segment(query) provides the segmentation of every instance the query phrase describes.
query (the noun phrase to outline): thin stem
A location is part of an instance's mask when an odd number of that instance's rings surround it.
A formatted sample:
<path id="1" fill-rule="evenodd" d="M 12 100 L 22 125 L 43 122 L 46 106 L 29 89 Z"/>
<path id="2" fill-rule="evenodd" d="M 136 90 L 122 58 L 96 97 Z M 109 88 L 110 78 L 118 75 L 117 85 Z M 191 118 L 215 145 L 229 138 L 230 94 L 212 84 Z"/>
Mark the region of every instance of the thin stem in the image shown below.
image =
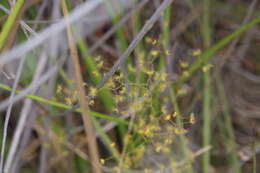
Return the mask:
<path id="1" fill-rule="evenodd" d="M 1 52 L 9 35 L 13 26 L 15 23 L 17 16 L 18 18 L 19 13 L 21 10 L 24 4 L 24 0 L 17 0 L 16 4 L 15 4 L 11 13 L 7 19 L 7 21 L 6 21 L 0 34 L 0 50 Z"/>
<path id="2" fill-rule="evenodd" d="M 79 99 L 80 105 L 82 109 L 82 115 L 86 137 L 89 152 L 92 169 L 92 171 L 98 173 L 102 173 L 102 169 L 100 164 L 99 161 L 99 157 L 97 143 L 95 135 L 95 131 L 90 115 L 89 117 L 89 112 L 88 103 L 86 99 L 86 94 L 85 92 L 83 78 L 81 72 L 81 68 L 80 66 L 78 53 L 73 35 L 72 30 L 70 25 L 67 25 L 67 34 L 69 45 L 71 56 L 72 61 L 75 73 L 76 82 L 76 86 L 79 93 Z M 68 16 L 68 12 L 67 7 L 66 0 L 62 0 L 62 8 L 64 16 Z"/>
<path id="3" fill-rule="evenodd" d="M 64 109 L 68 110 L 69 111 L 75 112 L 82 113 L 82 110 L 80 109 L 75 109 L 74 107 L 58 102 L 49 100 L 42 97 L 37 96 L 32 94 L 28 94 L 24 96 L 28 98 L 29 98 L 35 101 L 45 104 L 50 105 L 57 108 Z M 106 119 L 112 121 L 114 121 L 121 124 L 127 125 L 129 123 L 126 121 L 112 116 L 106 115 L 105 114 L 92 111 L 90 111 L 90 115 L 95 117 L 100 118 Z M 6 85 L 0 83 L 0 88 L 5 90 L 8 91 L 12 91 L 12 89 Z M 22 92 L 19 90 L 14 91 L 17 93 L 18 93 Z"/>
<path id="4" fill-rule="evenodd" d="M 141 40 L 142 40 L 146 33 L 152 28 L 154 24 L 160 16 L 164 9 L 168 7 L 168 5 L 174 0 L 164 0 L 162 4 L 160 6 L 155 12 L 152 16 L 147 22 L 138 34 L 131 43 L 127 49 L 119 58 L 111 69 L 105 76 L 101 82 L 97 85 L 97 88 L 100 88 L 104 86 L 104 85 L 118 69 L 119 68 L 124 64 L 127 58 L 135 48 L 139 42 Z"/>
<path id="5" fill-rule="evenodd" d="M 203 93 L 203 129 L 202 127 L 203 132 L 202 133 L 203 139 L 202 144 L 203 142 L 203 147 L 209 146 L 210 144 L 211 138 L 211 110 L 210 112 L 211 106 L 211 77 L 210 72 L 211 71 L 207 70 L 203 72 L 203 80 L 204 84 Z M 210 1 L 208 0 L 204 0 L 202 24 L 202 33 L 204 45 L 205 49 L 209 47 L 211 43 L 211 38 L 210 17 L 210 10 L 209 12 Z M 210 162 L 210 151 L 206 152 L 202 155 L 202 167 L 203 173 L 207 173 L 209 172 Z"/>

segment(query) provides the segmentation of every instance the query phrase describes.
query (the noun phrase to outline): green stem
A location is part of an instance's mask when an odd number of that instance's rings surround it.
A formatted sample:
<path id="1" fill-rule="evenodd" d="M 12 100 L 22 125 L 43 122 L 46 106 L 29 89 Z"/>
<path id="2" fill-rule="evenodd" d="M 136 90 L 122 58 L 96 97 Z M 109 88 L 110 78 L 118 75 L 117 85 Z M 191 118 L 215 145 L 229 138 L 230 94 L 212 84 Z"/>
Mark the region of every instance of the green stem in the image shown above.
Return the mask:
<path id="1" fill-rule="evenodd" d="M 73 109 L 73 107 L 59 102 L 48 100 L 44 98 L 34 95 L 31 94 L 27 94 L 25 97 L 29 98 L 35 101 L 50 105 L 55 107 L 68 110 Z M 109 120 L 114 121 L 122 125 L 128 125 L 128 122 L 119 118 L 114 117 L 97 112 L 91 111 L 90 110 L 90 115 L 99 118 L 101 118 Z M 11 92 L 12 90 L 11 88 L 4 84 L 0 83 L 0 88 Z M 83 111 L 80 109 L 75 109 L 74 112 L 82 113 L 81 112 Z M 20 93 L 22 91 L 17 90 L 16 93 Z"/>
<path id="2" fill-rule="evenodd" d="M 189 164 L 188 168 L 187 173 L 191 173 L 193 172 L 192 167 L 191 153 L 190 152 L 188 146 L 188 142 L 184 134 L 180 134 L 180 143 L 181 149 L 185 156 L 189 162 Z M 175 89 L 173 88 L 171 88 L 170 91 L 170 95 L 173 105 L 174 109 L 177 114 L 176 120 L 178 128 L 182 129 L 184 128 L 183 123 L 183 122 L 180 116 L 181 114 L 178 103 L 177 102 Z"/>
<path id="3" fill-rule="evenodd" d="M 211 78 L 210 71 L 206 70 L 203 74 L 204 87 L 203 100 L 203 143 L 203 147 L 206 147 L 210 145 L 211 137 L 210 139 L 211 133 L 211 113 L 210 109 L 211 101 Z M 202 26 L 202 34 L 204 43 L 204 47 L 207 48 L 210 46 L 211 42 L 211 36 L 210 17 L 210 13 L 209 9 L 210 5 L 210 1 L 208 0 L 203 0 L 203 4 L 204 6 L 203 11 Z M 210 162 L 210 151 L 206 152 L 202 155 L 202 167 L 203 173 L 207 173 L 209 172 Z"/>
<path id="4" fill-rule="evenodd" d="M 260 23 L 260 17 L 258 17 L 258 18 L 242 26 L 238 29 L 232 33 L 216 43 L 215 45 L 205 51 L 204 52 L 191 66 L 188 71 L 189 76 L 184 75 L 180 77 L 176 85 L 179 86 L 183 83 L 188 80 L 191 75 L 202 66 L 202 65 L 210 60 L 214 54 L 226 45 L 231 41 L 246 31 L 259 23 Z"/>
<path id="5" fill-rule="evenodd" d="M 234 152 L 236 149 L 236 145 L 234 131 L 232 124 L 232 122 L 229 108 L 228 103 L 226 97 L 225 89 L 224 89 L 223 85 L 219 72 L 217 72 L 216 79 L 217 87 L 221 105 L 222 107 L 222 111 L 224 116 L 224 120 L 223 125 L 224 123 L 224 129 L 222 130 L 225 130 L 227 135 L 225 135 L 226 145 L 225 145 L 228 149 L 230 152 L 230 159 L 232 167 L 233 168 L 235 172 L 239 173 L 241 172 L 239 164 L 239 160 L 238 156 L 236 152 Z"/>
<path id="6" fill-rule="evenodd" d="M 0 50 L 2 50 L 5 44 L 5 40 L 6 41 L 17 18 L 24 4 L 24 0 L 17 0 L 16 4 L 14 6 L 12 11 L 11 12 L 4 25 L 0 35 Z"/>
<path id="7" fill-rule="evenodd" d="M 210 74 L 209 72 L 204 72 L 204 81 L 203 106 L 203 147 L 206 147 L 210 145 L 211 125 L 211 113 L 210 109 L 211 97 L 211 89 L 210 85 L 211 81 Z M 209 172 L 210 158 L 210 152 L 208 151 L 203 154 L 203 159 L 202 157 L 203 165 L 203 173 L 207 173 Z"/>
<path id="8" fill-rule="evenodd" d="M 102 79 L 102 77 L 97 66 L 92 57 L 88 55 L 88 50 L 87 45 L 82 41 L 84 40 L 79 39 L 78 41 L 79 49 L 83 55 L 84 56 L 84 60 L 87 67 L 87 70 L 89 74 L 91 80 L 96 86 Z M 107 88 L 104 87 L 99 90 L 98 94 L 101 100 L 104 104 L 104 106 L 108 112 L 112 112 L 115 107 L 115 103 L 112 95 L 108 88 Z"/>

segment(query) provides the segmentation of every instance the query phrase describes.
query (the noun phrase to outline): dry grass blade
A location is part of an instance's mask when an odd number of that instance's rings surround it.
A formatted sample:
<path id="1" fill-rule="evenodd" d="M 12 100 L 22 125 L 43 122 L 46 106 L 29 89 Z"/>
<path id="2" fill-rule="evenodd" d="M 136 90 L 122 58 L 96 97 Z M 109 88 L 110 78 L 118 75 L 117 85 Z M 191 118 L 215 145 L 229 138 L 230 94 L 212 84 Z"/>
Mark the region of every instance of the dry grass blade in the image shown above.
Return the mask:
<path id="1" fill-rule="evenodd" d="M 88 112 L 89 109 L 87 100 L 85 98 L 86 95 L 84 87 L 83 77 L 82 77 L 78 54 L 75 41 L 73 36 L 72 29 L 70 25 L 67 25 L 67 33 L 69 45 L 71 56 L 72 62 L 73 64 L 76 81 L 77 89 L 79 93 L 79 101 L 83 111 L 82 115 L 83 117 L 84 126 L 87 137 L 88 150 L 90 155 L 90 159 L 92 167 L 92 171 L 97 173 L 101 173 L 102 171 L 101 167 L 99 163 L 99 157 L 94 127 L 91 119 Z M 67 6 L 65 0 L 63 0 L 62 3 L 62 8 L 64 15 L 65 16 L 69 15 L 68 14 Z"/>
<path id="2" fill-rule="evenodd" d="M 0 67 L 0 151 L 0 173 L 47 173 L 51 172 L 128 173 L 170 173 L 174 172 L 193 173 L 201 172 L 206 173 L 257 173 L 260 165 L 257 164 L 260 158 L 260 127 L 259 123 L 260 101 L 260 56 L 259 52 L 260 40 L 260 0 L 231 0 L 221 1 L 215 0 L 187 1 L 175 0 L 57 0 L 5 0 L 0 2 Z"/>
<path id="3" fill-rule="evenodd" d="M 212 147 L 211 146 L 207 146 L 205 147 L 200 149 L 194 153 L 192 154 L 191 159 L 193 160 L 197 157 L 203 154 L 204 153 L 209 151 Z M 173 170 L 181 167 L 185 165 L 189 160 L 184 160 L 180 162 L 180 163 L 170 169 L 174 169 Z"/>
<path id="4" fill-rule="evenodd" d="M 62 58 L 61 61 L 57 62 L 60 64 L 54 66 L 48 71 L 43 75 L 42 75 L 41 79 L 36 82 L 32 82 L 28 87 L 18 94 L 14 96 L 12 102 L 15 103 L 19 101 L 24 98 L 27 94 L 31 93 L 37 89 L 42 85 L 54 75 L 57 73 L 58 69 L 62 66 L 64 62 L 64 58 Z M 9 103 L 8 104 L 8 99 L 4 100 L 3 100 L 0 105 L 0 111 L 2 111 L 8 107 Z"/>
<path id="5" fill-rule="evenodd" d="M 14 135 L 8 156 L 6 160 L 5 166 L 5 170 L 6 172 L 10 172 L 11 166 L 12 168 L 14 158 L 15 158 L 19 143 L 23 132 L 26 125 L 26 121 L 29 114 L 29 112 L 31 108 L 32 100 L 30 99 L 26 99 L 21 112 L 19 121 L 16 129 Z M 45 53 L 40 59 L 40 60 L 37 66 L 38 67 L 33 80 L 35 81 L 39 80 L 40 76 L 44 69 L 47 61 Z"/>
<path id="6" fill-rule="evenodd" d="M 1 173 L 3 169 L 4 158 L 5 148 L 6 143 L 7 133 L 9 122 L 11 115 L 12 108 L 14 103 L 13 101 L 15 96 L 15 91 L 18 85 L 22 72 L 25 61 L 25 57 L 23 57 L 20 62 L 19 65 L 15 79 L 12 89 L 12 91 L 8 100 L 8 108 L 6 113 L 5 120 L 3 136 L 1 151 L 0 169 Z M 4 172 L 6 172 L 5 169 Z"/>
<path id="7" fill-rule="evenodd" d="M 21 0 L 17 2 L 7 20 L 4 25 L 0 34 L 0 52 L 2 52 L 7 49 L 8 49 L 14 39 L 15 34 L 18 27 L 18 23 L 17 20 L 21 14 L 22 9 L 24 4 L 24 0 Z M 23 57 L 19 63 L 19 65 L 13 86 L 11 94 L 8 101 L 9 106 L 8 107 L 5 118 L 4 129 L 2 142 L 1 147 L 0 166 L 0 172 L 4 171 L 3 170 L 4 159 L 4 155 L 6 147 L 7 132 L 10 118 L 13 105 L 13 99 L 15 95 L 15 91 L 19 82 L 20 77 L 22 72 L 24 63 L 25 61 L 25 57 Z"/>
<path id="8" fill-rule="evenodd" d="M 101 5 L 103 5 L 103 0 L 97 0 L 93 1 L 87 1 L 79 6 L 77 9 L 73 10 L 69 16 L 65 19 L 63 19 L 40 32 L 38 35 L 30 39 L 24 43 L 16 47 L 0 56 L 1 62 L 1 63 L 5 64 L 13 60 L 21 58 L 19 57 L 29 52 L 46 42 L 46 40 L 50 39 L 57 36 L 58 35 L 62 32 L 63 32 L 66 27 L 67 24 L 74 24 L 80 20 L 82 18 L 87 15 L 88 15 Z M 84 34 L 88 34 L 92 32 L 94 30 L 86 30 L 88 31 Z M 129 2 L 127 1 L 125 0 L 125 2 Z"/>
<path id="9" fill-rule="evenodd" d="M 101 88 L 122 65 L 123 65 L 127 58 L 135 48 L 139 42 L 141 40 L 142 40 L 146 33 L 152 28 L 154 24 L 160 16 L 164 9 L 168 7 L 169 4 L 173 2 L 173 0 L 164 0 L 162 4 L 160 6 L 155 12 L 150 19 L 149 19 L 141 30 L 131 43 L 125 52 L 119 58 L 111 69 L 105 76 L 101 82 L 97 85 L 97 88 Z"/>
<path id="10" fill-rule="evenodd" d="M 109 38 L 115 33 L 117 29 L 127 22 L 128 19 L 132 16 L 138 11 L 144 7 L 144 5 L 150 0 L 144 0 L 141 2 L 132 10 L 121 19 L 121 21 L 116 24 L 103 36 L 102 36 L 89 50 L 90 55 L 92 53 Z"/>
<path id="11" fill-rule="evenodd" d="M 87 14 L 88 14 L 102 2 L 102 0 L 97 0 L 99 1 L 91 2 L 87 2 L 78 9 L 72 14 L 70 16 L 67 20 L 64 19 L 57 23 L 52 25 L 45 30 L 40 33 L 35 37 L 31 39 L 25 43 L 15 48 L 1 56 L 1 60 L 3 64 L 7 63 L 9 61 L 20 58 L 20 56 L 24 55 L 35 48 L 40 45 L 47 40 L 54 36 L 63 31 L 66 26 L 67 23 L 73 23 L 83 16 Z"/>

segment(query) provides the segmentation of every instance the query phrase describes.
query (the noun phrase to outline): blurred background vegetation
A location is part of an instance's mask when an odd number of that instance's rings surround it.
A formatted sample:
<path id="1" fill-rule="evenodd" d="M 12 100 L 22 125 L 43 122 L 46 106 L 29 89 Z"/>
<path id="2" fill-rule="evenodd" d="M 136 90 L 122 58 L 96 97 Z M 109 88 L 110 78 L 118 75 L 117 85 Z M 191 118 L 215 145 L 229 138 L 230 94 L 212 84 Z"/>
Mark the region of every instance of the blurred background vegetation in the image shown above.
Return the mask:
<path id="1" fill-rule="evenodd" d="M 0 5 L 0 143 L 1 152 L 0 163 L 0 173 L 48 173 L 65 172 L 72 173 L 91 172 L 96 173 L 107 172 L 130 173 L 134 172 L 147 173 L 255 173 L 259 172 L 260 150 L 260 40 L 260 2 L 256 0 L 76 0 L 1 0 Z"/>

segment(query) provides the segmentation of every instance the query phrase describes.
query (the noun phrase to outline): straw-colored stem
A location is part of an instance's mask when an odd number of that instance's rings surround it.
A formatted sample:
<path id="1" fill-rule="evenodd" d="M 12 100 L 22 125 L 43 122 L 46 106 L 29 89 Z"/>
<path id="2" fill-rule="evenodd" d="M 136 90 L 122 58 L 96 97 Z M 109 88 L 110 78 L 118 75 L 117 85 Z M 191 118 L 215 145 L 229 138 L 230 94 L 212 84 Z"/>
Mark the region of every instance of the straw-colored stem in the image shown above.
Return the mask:
<path id="1" fill-rule="evenodd" d="M 87 142 L 88 146 L 88 151 L 90 156 L 90 160 L 92 169 L 92 172 L 101 173 L 102 173 L 102 169 L 100 164 L 99 161 L 99 156 L 97 143 L 95 135 L 95 131 L 90 115 L 89 117 L 89 112 L 88 103 L 86 99 L 86 94 L 85 92 L 83 78 L 81 72 L 81 68 L 80 66 L 78 53 L 73 35 L 72 30 L 70 25 L 67 25 L 67 34 L 68 40 L 71 56 L 72 62 L 74 69 L 76 82 L 76 86 L 79 93 L 79 99 L 80 105 L 82 109 L 82 115 L 86 137 Z M 62 9 L 65 17 L 68 15 L 67 5 L 65 0 L 63 0 L 62 3 Z"/>

